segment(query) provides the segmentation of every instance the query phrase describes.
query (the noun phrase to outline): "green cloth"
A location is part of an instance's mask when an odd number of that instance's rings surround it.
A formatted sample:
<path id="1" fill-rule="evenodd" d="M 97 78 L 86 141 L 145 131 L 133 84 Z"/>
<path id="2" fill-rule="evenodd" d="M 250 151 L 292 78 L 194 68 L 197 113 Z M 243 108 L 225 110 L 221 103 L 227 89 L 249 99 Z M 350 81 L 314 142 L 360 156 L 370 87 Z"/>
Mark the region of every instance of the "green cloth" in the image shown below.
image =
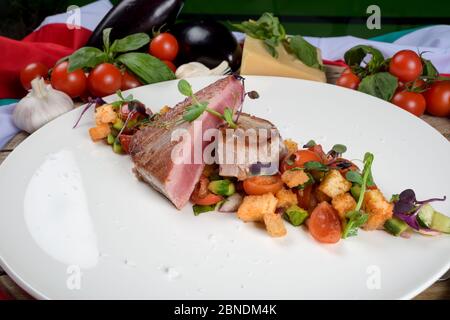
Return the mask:
<path id="1" fill-rule="evenodd" d="M 5 105 L 9 105 L 15 103 L 16 103 L 20 100 L 14 99 L 0 99 L 0 107 Z"/>
<path id="2" fill-rule="evenodd" d="M 426 26 L 421 26 L 419 27 L 397 31 L 378 36 L 368 39 L 371 40 L 383 42 L 392 43 L 398 39 L 410 33 L 423 28 Z"/>

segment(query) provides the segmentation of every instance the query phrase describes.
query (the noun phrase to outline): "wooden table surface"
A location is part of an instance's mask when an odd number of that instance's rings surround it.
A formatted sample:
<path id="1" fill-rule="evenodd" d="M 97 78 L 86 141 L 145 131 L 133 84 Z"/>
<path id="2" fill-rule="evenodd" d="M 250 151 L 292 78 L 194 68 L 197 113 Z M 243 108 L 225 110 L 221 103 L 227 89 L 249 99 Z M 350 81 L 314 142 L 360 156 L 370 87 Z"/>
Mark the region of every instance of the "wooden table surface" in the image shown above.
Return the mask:
<path id="1" fill-rule="evenodd" d="M 416 299 L 441 299 L 450 300 L 450 272 L 449 272 L 430 287 L 414 298 Z M 30 296 L 14 283 L 8 275 L 0 269 L 0 293 L 3 292 L 12 299 L 19 299 L 23 300 L 32 299 Z M 444 118 L 438 118 L 426 115 L 421 118 L 435 128 L 441 133 L 450 141 L 450 119 Z M 26 133 L 18 133 L 0 152 L 0 165 L 6 157 L 28 136 Z"/>

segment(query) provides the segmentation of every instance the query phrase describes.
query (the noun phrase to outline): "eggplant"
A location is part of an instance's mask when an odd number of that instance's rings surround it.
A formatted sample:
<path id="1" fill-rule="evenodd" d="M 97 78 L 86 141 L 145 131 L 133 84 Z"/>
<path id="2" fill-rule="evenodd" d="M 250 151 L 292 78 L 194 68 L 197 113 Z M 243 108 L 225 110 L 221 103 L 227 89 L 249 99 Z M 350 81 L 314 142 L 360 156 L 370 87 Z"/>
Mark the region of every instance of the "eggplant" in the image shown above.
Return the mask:
<path id="1" fill-rule="evenodd" d="M 110 10 L 95 29 L 88 42 L 87 46 L 92 46 L 102 48 L 103 44 L 103 30 L 106 28 L 112 28 L 111 36 L 111 41 L 122 38 L 128 35 L 141 32 L 151 34 L 153 30 L 158 30 L 161 26 L 168 27 L 174 23 L 184 4 L 184 0 L 123 0 Z"/>
<path id="2" fill-rule="evenodd" d="M 169 31 L 178 39 L 179 49 L 175 64 L 179 65 L 190 62 L 195 61 L 199 62 L 205 65 L 209 68 L 214 68 L 224 60 L 228 61 L 230 66 L 233 71 L 237 71 L 240 67 L 242 55 L 242 48 L 228 28 L 219 22 L 208 20 L 202 20 L 198 21 L 194 21 L 178 23 L 173 26 Z"/>

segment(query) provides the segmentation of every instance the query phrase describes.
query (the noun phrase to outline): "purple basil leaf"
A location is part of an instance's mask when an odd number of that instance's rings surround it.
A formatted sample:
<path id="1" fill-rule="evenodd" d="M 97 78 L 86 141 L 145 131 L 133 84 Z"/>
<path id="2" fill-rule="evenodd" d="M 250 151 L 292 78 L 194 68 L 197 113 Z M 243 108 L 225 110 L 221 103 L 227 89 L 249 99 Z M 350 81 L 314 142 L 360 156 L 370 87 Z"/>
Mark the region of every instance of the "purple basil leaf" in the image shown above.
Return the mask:
<path id="1" fill-rule="evenodd" d="M 399 197 L 399 201 L 414 203 L 416 200 L 415 192 L 411 189 L 407 189 L 400 193 Z"/>
<path id="2" fill-rule="evenodd" d="M 415 207 L 415 205 L 411 202 L 407 202 L 400 200 L 394 203 L 394 213 L 405 214 L 409 214 Z"/>

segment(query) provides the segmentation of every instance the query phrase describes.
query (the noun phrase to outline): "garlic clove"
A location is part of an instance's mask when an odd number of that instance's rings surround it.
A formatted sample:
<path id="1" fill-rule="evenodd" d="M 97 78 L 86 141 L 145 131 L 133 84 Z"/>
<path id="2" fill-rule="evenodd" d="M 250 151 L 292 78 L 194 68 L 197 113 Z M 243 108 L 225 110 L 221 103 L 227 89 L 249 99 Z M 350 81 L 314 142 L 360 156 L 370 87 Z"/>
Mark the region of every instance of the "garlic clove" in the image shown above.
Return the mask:
<path id="1" fill-rule="evenodd" d="M 222 61 L 216 68 L 210 69 L 201 63 L 197 62 L 190 62 L 182 65 L 178 67 L 175 74 L 178 79 L 182 79 L 191 77 L 195 77 L 213 75 L 221 75 L 229 73 L 231 70 L 227 61 Z"/>

